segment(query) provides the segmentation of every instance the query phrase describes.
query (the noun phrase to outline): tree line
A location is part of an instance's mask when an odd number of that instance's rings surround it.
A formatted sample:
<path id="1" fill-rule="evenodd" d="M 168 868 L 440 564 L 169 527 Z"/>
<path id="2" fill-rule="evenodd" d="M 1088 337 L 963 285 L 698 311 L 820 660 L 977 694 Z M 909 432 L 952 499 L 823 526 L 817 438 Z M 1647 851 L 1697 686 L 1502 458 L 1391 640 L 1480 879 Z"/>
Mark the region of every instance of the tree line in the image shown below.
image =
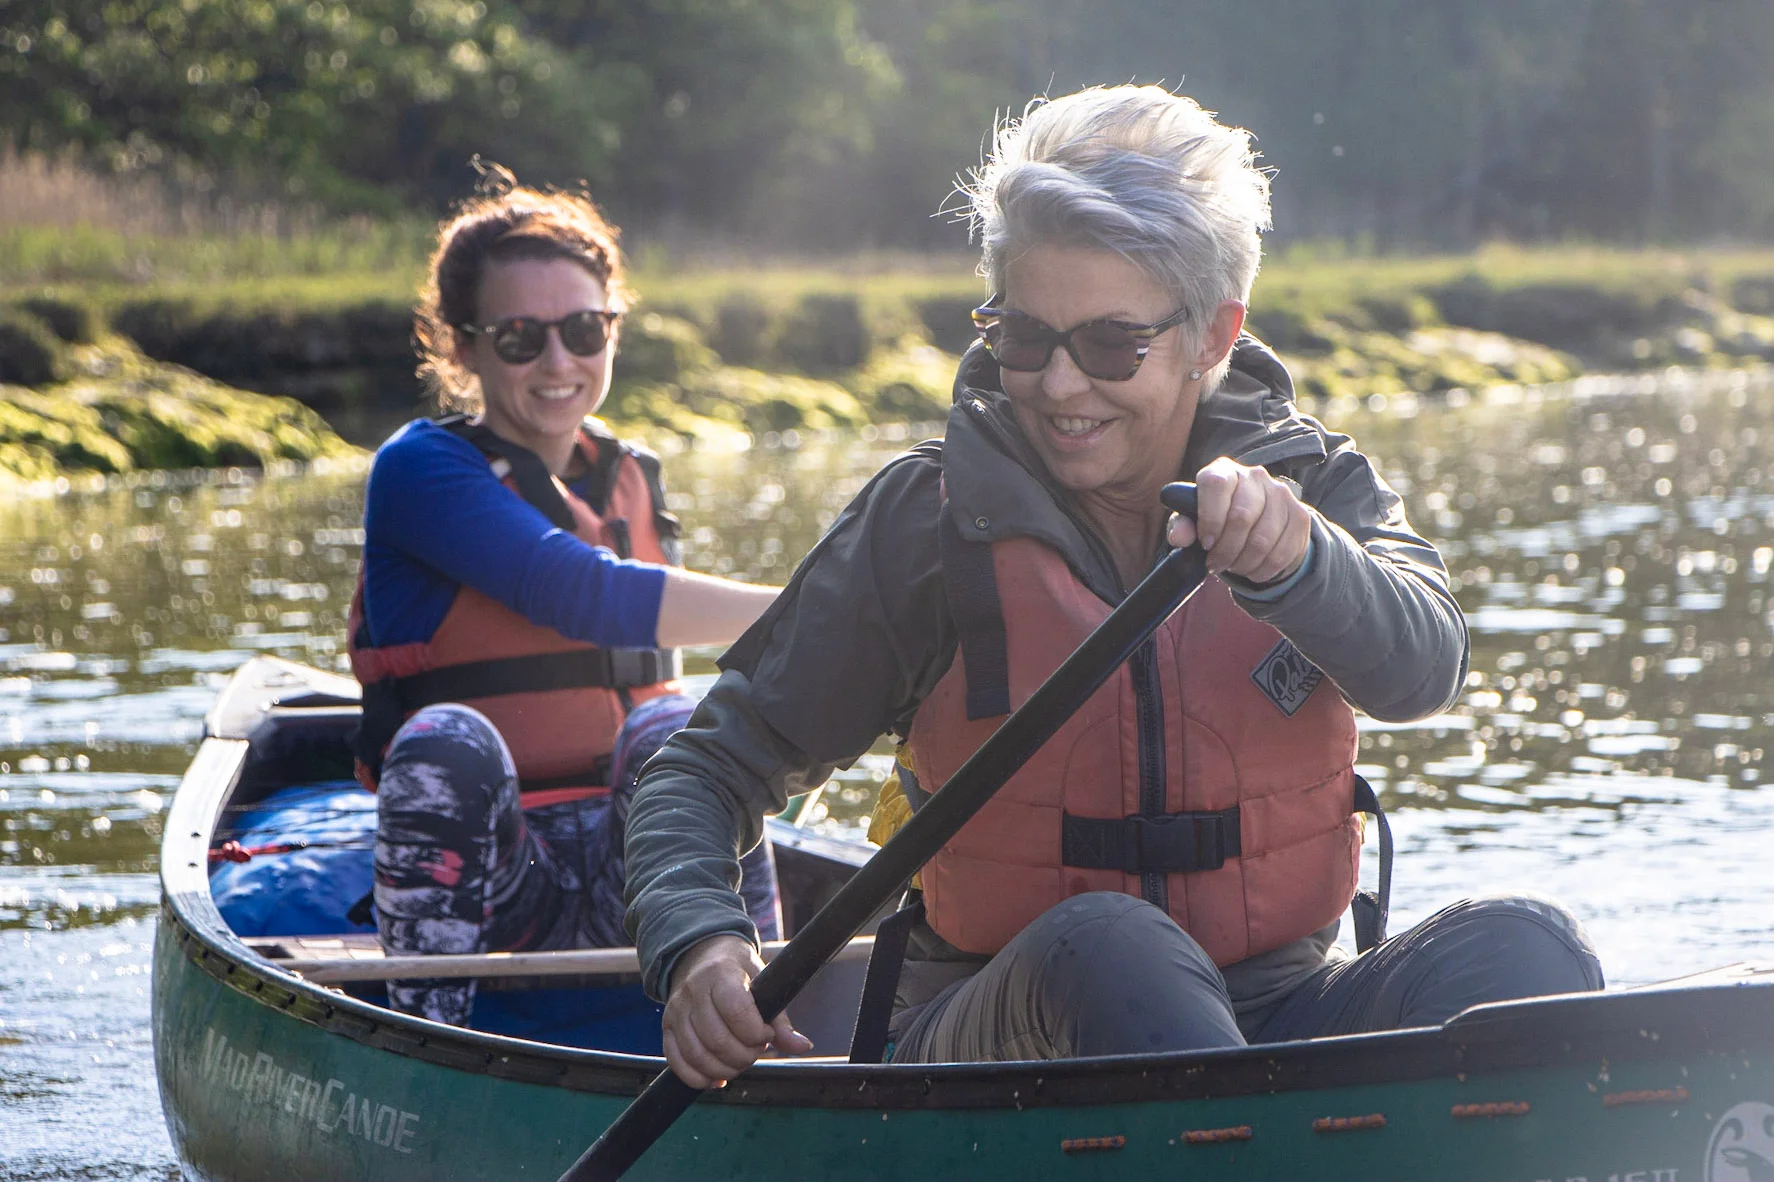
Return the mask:
<path id="1" fill-rule="evenodd" d="M 1386 249 L 1463 246 L 1483 239 L 1684 242 L 1774 237 L 1774 4 L 1760 0 L 1318 0 L 714 0 L 0 0 L 0 133 L 21 148 L 79 151 L 98 167 L 350 212 L 438 211 L 471 187 L 473 155 L 510 165 L 525 181 L 583 181 L 634 237 L 812 249 L 958 246 L 965 235 L 947 210 L 957 176 L 976 163 L 994 118 L 1019 111 L 1032 95 L 1114 81 L 1162 82 L 1253 131 L 1275 178 L 1277 233 L 1292 239 L 1340 239 Z"/>

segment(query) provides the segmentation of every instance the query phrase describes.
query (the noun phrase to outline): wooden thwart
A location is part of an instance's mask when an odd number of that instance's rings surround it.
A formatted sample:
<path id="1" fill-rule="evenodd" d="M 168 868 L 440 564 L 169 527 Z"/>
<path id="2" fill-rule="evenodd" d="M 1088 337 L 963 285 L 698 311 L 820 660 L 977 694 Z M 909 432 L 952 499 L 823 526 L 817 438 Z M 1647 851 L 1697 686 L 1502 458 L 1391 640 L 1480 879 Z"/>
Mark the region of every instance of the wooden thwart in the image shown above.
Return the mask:
<path id="1" fill-rule="evenodd" d="M 638 955 L 633 947 L 532 952 L 418 956 L 384 956 L 372 937 L 280 937 L 249 940 L 248 944 L 267 956 L 271 963 L 317 984 L 410 979 L 467 978 L 490 979 L 519 977 L 639 975 Z M 873 935 L 854 938 L 833 960 L 837 962 L 867 961 L 873 949 Z M 786 944 L 774 940 L 763 945 L 762 958 L 768 963 Z"/>

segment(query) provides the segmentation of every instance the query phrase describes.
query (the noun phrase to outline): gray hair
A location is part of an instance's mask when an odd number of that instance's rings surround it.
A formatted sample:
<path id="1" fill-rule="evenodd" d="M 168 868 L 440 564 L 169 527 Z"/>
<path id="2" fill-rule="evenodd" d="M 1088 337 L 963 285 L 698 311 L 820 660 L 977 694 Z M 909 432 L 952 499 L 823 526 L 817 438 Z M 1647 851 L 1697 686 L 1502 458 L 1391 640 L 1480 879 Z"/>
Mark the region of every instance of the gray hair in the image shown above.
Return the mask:
<path id="1" fill-rule="evenodd" d="M 992 154 L 961 189 L 970 208 L 973 233 L 984 249 L 980 270 L 1001 293 L 1008 263 L 1019 252 L 1043 244 L 1114 250 L 1147 274 L 1190 313 L 1182 332 L 1198 347 L 1213 311 L 1225 300 L 1247 301 L 1261 258 L 1260 232 L 1270 226 L 1268 174 L 1256 167 L 1250 132 L 1223 125 L 1191 99 L 1152 85 L 1089 88 L 1054 100 L 1036 99 L 1019 120 L 1007 119 L 996 129 Z M 1207 389 L 1217 387 L 1229 359 L 1208 375 Z"/>

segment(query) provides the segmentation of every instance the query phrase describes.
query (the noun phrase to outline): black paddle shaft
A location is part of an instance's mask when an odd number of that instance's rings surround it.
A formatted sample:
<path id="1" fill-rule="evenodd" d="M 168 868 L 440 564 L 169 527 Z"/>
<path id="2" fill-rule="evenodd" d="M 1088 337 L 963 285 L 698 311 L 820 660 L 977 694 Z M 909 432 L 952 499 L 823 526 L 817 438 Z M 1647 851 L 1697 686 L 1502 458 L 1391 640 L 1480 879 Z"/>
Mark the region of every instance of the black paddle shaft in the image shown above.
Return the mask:
<path id="1" fill-rule="evenodd" d="M 826 962 L 944 846 L 1009 778 L 1054 734 L 1199 586 L 1206 576 L 1205 555 L 1198 545 L 1169 553 L 1045 681 L 912 816 L 902 828 L 828 902 L 751 982 L 753 1000 L 766 1022 L 778 1015 Z M 563 1176 L 559 1182 L 615 1182 L 702 1094 L 668 1070 L 662 1071 Z M 1192 484 L 1176 483 L 1165 486 L 1160 499 L 1172 511 L 1194 516 L 1197 492 Z"/>

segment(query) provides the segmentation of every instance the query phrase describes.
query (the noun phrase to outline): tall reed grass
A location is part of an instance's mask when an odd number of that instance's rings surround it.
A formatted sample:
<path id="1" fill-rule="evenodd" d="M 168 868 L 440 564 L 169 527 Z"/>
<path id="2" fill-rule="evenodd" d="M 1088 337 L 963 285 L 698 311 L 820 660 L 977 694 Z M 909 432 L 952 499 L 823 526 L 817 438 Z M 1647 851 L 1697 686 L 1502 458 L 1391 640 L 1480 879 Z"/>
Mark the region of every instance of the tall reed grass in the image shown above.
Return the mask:
<path id="1" fill-rule="evenodd" d="M 0 295 L 48 291 L 105 307 L 151 295 L 219 306 L 320 308 L 372 301 L 410 302 L 419 287 L 436 224 L 420 214 L 396 219 L 344 218 L 268 196 L 265 184 L 242 176 L 213 180 L 152 172 L 115 175 L 72 153 L 48 155 L 0 143 Z M 1538 284 L 1675 296 L 1694 286 L 1727 295 L 1741 278 L 1774 276 L 1774 249 L 1635 250 L 1586 245 L 1527 249 L 1498 246 L 1459 256 L 1377 257 L 1330 244 L 1297 243 L 1271 254 L 1257 283 L 1252 312 L 1328 313 L 1368 299 L 1405 299 L 1464 278 L 1505 290 Z M 970 254 L 859 253 L 845 257 L 762 257 L 742 244 L 709 243 L 688 235 L 679 241 L 626 241 L 645 305 L 712 325 L 735 305 L 779 311 L 812 294 L 851 295 L 860 300 L 880 332 L 891 335 L 912 319 L 905 309 L 933 301 L 961 306 L 986 294 Z"/>
<path id="2" fill-rule="evenodd" d="M 118 176 L 95 169 L 73 152 L 50 155 L 0 143 L 0 283 L 10 288 L 74 285 L 226 283 L 288 276 L 381 275 L 396 289 L 410 290 L 424 264 L 433 224 L 422 218 L 391 220 L 328 217 L 319 208 L 260 197 L 249 183 L 217 186 L 206 179 L 148 172 Z"/>

